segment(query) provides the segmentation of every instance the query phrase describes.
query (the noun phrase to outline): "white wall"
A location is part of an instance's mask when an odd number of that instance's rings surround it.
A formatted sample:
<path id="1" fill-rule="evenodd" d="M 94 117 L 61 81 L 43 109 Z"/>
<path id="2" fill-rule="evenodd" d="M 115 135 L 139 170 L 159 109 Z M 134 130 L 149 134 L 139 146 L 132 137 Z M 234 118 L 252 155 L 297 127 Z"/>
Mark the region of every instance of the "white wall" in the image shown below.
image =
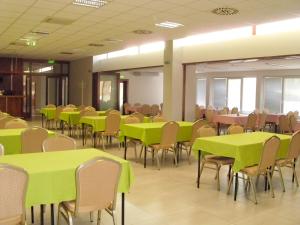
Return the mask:
<path id="1" fill-rule="evenodd" d="M 92 105 L 92 78 L 93 58 L 91 57 L 73 61 L 70 63 L 69 88 L 69 102 L 76 105 L 82 105 L 80 104 L 88 105 Z M 82 83 L 83 85 L 83 90 L 82 87 Z"/>
<path id="2" fill-rule="evenodd" d="M 123 78 L 129 80 L 128 96 L 128 100 L 130 104 L 138 103 L 145 104 L 158 104 L 158 105 L 163 102 L 163 74 L 161 73 L 153 73 L 143 72 L 138 76 L 134 75 L 132 72 L 126 71 L 122 71 L 120 74 L 125 77 Z"/>

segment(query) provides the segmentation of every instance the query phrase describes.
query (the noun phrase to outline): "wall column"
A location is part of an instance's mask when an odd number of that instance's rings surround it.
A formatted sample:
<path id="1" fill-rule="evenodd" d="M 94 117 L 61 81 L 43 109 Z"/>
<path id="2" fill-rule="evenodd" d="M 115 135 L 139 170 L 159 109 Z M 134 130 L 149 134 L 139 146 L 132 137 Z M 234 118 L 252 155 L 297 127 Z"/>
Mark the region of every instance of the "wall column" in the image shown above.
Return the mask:
<path id="1" fill-rule="evenodd" d="M 164 65 L 163 72 L 164 70 L 163 87 L 163 114 L 166 119 L 171 120 L 181 120 L 182 113 L 183 85 L 183 79 L 182 56 L 182 48 L 174 48 L 173 44 L 173 40 L 165 41 L 164 60 Z"/>

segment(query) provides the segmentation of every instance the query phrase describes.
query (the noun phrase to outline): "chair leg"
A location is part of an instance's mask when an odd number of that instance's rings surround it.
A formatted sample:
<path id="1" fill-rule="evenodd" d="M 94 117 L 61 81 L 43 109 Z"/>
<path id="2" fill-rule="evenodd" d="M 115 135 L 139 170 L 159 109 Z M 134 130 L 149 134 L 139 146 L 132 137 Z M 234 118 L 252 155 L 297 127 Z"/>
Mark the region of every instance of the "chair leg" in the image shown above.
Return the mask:
<path id="1" fill-rule="evenodd" d="M 136 163 L 138 161 L 137 154 L 137 145 L 138 144 L 134 143 L 134 150 Z"/>
<path id="2" fill-rule="evenodd" d="M 200 172 L 199 176 L 201 177 L 204 167 L 205 163 L 203 160 L 201 164 Z"/>
<path id="3" fill-rule="evenodd" d="M 139 158 L 141 159 L 142 158 L 142 154 L 144 149 L 144 146 L 142 144 L 141 147 Z"/>
<path id="4" fill-rule="evenodd" d="M 174 155 L 174 159 L 176 168 L 178 165 L 177 158 L 177 154 L 178 154 L 175 148 L 173 149 Z"/>
<path id="5" fill-rule="evenodd" d="M 275 196 L 272 183 L 272 179 L 270 175 L 270 171 L 267 171 L 267 175 L 268 183 L 269 183 L 272 196 L 273 199 Z"/>
<path id="6" fill-rule="evenodd" d="M 217 166 L 217 190 L 220 191 L 220 178 L 219 174 L 220 170 L 220 166 L 218 164 Z"/>
<path id="7" fill-rule="evenodd" d="M 100 225 L 101 221 L 101 210 L 98 210 L 97 221 L 97 225 Z"/>
<path id="8" fill-rule="evenodd" d="M 188 148 L 190 149 L 187 149 L 186 153 L 187 151 L 187 159 L 189 164 L 191 164 L 190 157 L 192 149 L 192 147 Z"/>
<path id="9" fill-rule="evenodd" d="M 114 213 L 115 212 L 111 211 L 111 215 L 113 220 L 113 225 L 117 224 L 115 222 L 115 220 Z"/>
<path id="10" fill-rule="evenodd" d="M 248 179 L 249 177 L 250 185 L 251 187 L 254 195 L 254 199 L 256 205 L 257 204 L 256 189 L 256 188 L 253 181 L 252 177 L 249 176 Z"/>
<path id="11" fill-rule="evenodd" d="M 283 190 L 284 193 L 285 191 L 285 186 L 283 178 L 282 171 L 280 166 L 277 166 L 279 172 L 281 183 Z"/>
<path id="12" fill-rule="evenodd" d="M 155 151 L 156 153 L 157 167 L 159 171 L 160 169 L 160 164 L 159 157 L 159 153 L 158 155 L 159 151 L 157 150 Z M 163 152 L 162 153 L 163 155 Z"/>
<path id="13" fill-rule="evenodd" d="M 294 178 L 296 182 L 297 187 L 299 187 L 298 178 L 296 172 L 295 165 L 292 166 Z M 294 164 L 295 164 L 295 163 L 294 162 Z"/>
<path id="14" fill-rule="evenodd" d="M 90 222 L 93 222 L 93 216 L 94 218 L 93 213 L 93 212 L 90 212 Z"/>
<path id="15" fill-rule="evenodd" d="M 233 180 L 234 175 L 234 171 L 232 171 L 230 177 L 228 187 L 227 193 L 229 196 L 230 193 Z"/>
<path id="16" fill-rule="evenodd" d="M 104 151 L 105 149 L 104 136 L 102 134 L 101 138 L 102 142 L 102 147 Z"/>

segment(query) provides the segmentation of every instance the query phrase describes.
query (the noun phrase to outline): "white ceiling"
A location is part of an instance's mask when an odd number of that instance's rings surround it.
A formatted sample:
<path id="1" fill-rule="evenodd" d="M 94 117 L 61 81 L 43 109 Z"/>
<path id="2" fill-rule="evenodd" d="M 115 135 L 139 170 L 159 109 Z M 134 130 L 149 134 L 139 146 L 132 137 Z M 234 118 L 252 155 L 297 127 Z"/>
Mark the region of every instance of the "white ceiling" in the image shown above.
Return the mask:
<path id="1" fill-rule="evenodd" d="M 49 58 L 71 60 L 102 53 L 138 44 L 161 40 L 172 39 L 203 32 L 225 29 L 296 17 L 300 17 L 300 7 L 299 0 L 113 0 L 104 7 L 97 9 L 73 5 L 71 0 L 0 0 L 0 55 L 16 55 L 29 58 Z M 31 31 L 49 32 L 51 34 L 44 36 L 36 35 L 37 43 L 35 47 L 14 46 L 9 44 L 27 36 L 32 36 Z M 211 13 L 212 8 L 225 7 L 235 7 L 241 12 L 233 16 L 218 16 Z M 155 27 L 155 23 L 166 21 L 180 22 L 186 26 L 175 29 L 166 29 Z M 73 20 L 70 25 L 60 25 L 41 22 L 48 17 Z M 154 32 L 150 35 L 138 35 L 131 32 L 137 29 L 146 29 Z M 121 43 L 107 43 L 102 40 L 109 38 L 125 40 Z M 104 44 L 104 47 L 89 47 L 90 43 Z M 73 55 L 64 55 L 59 52 L 71 52 Z"/>
<path id="2" fill-rule="evenodd" d="M 276 70 L 300 69 L 300 56 L 293 56 L 291 57 L 287 57 L 268 59 L 259 59 L 258 61 L 252 62 L 248 62 L 244 60 L 228 61 L 217 62 L 207 63 L 201 63 L 197 64 L 196 69 L 196 73 L 203 73 L 222 72 L 226 72 L 249 71 L 253 71 Z"/>

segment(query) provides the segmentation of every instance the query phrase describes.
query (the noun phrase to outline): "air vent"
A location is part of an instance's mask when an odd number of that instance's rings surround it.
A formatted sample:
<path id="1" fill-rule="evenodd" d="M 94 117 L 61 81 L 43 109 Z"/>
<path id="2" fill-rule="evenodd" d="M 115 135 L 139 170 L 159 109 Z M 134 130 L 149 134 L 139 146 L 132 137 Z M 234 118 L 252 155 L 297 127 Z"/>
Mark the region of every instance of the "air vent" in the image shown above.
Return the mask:
<path id="1" fill-rule="evenodd" d="M 49 17 L 47 18 L 41 22 L 47 23 L 61 25 L 69 25 L 73 23 L 75 21 L 73 20 L 67 19 L 65 18 L 53 17 Z"/>
<path id="2" fill-rule="evenodd" d="M 41 35 L 42 36 L 49 35 L 49 32 L 37 31 L 31 31 L 32 34 Z"/>
<path id="3" fill-rule="evenodd" d="M 103 44 L 91 43 L 89 44 L 88 45 L 88 46 L 95 47 L 103 47 L 104 45 Z"/>
<path id="4" fill-rule="evenodd" d="M 225 16 L 238 14 L 237 13 L 240 11 L 234 8 L 220 7 L 221 8 L 216 8 L 211 11 L 213 14 Z"/>
<path id="5" fill-rule="evenodd" d="M 60 54 L 67 55 L 72 55 L 74 53 L 70 52 L 60 52 Z"/>
<path id="6" fill-rule="evenodd" d="M 133 33 L 137 34 L 144 35 L 152 34 L 152 31 L 149 30 L 139 29 L 138 30 L 134 30 Z"/>

